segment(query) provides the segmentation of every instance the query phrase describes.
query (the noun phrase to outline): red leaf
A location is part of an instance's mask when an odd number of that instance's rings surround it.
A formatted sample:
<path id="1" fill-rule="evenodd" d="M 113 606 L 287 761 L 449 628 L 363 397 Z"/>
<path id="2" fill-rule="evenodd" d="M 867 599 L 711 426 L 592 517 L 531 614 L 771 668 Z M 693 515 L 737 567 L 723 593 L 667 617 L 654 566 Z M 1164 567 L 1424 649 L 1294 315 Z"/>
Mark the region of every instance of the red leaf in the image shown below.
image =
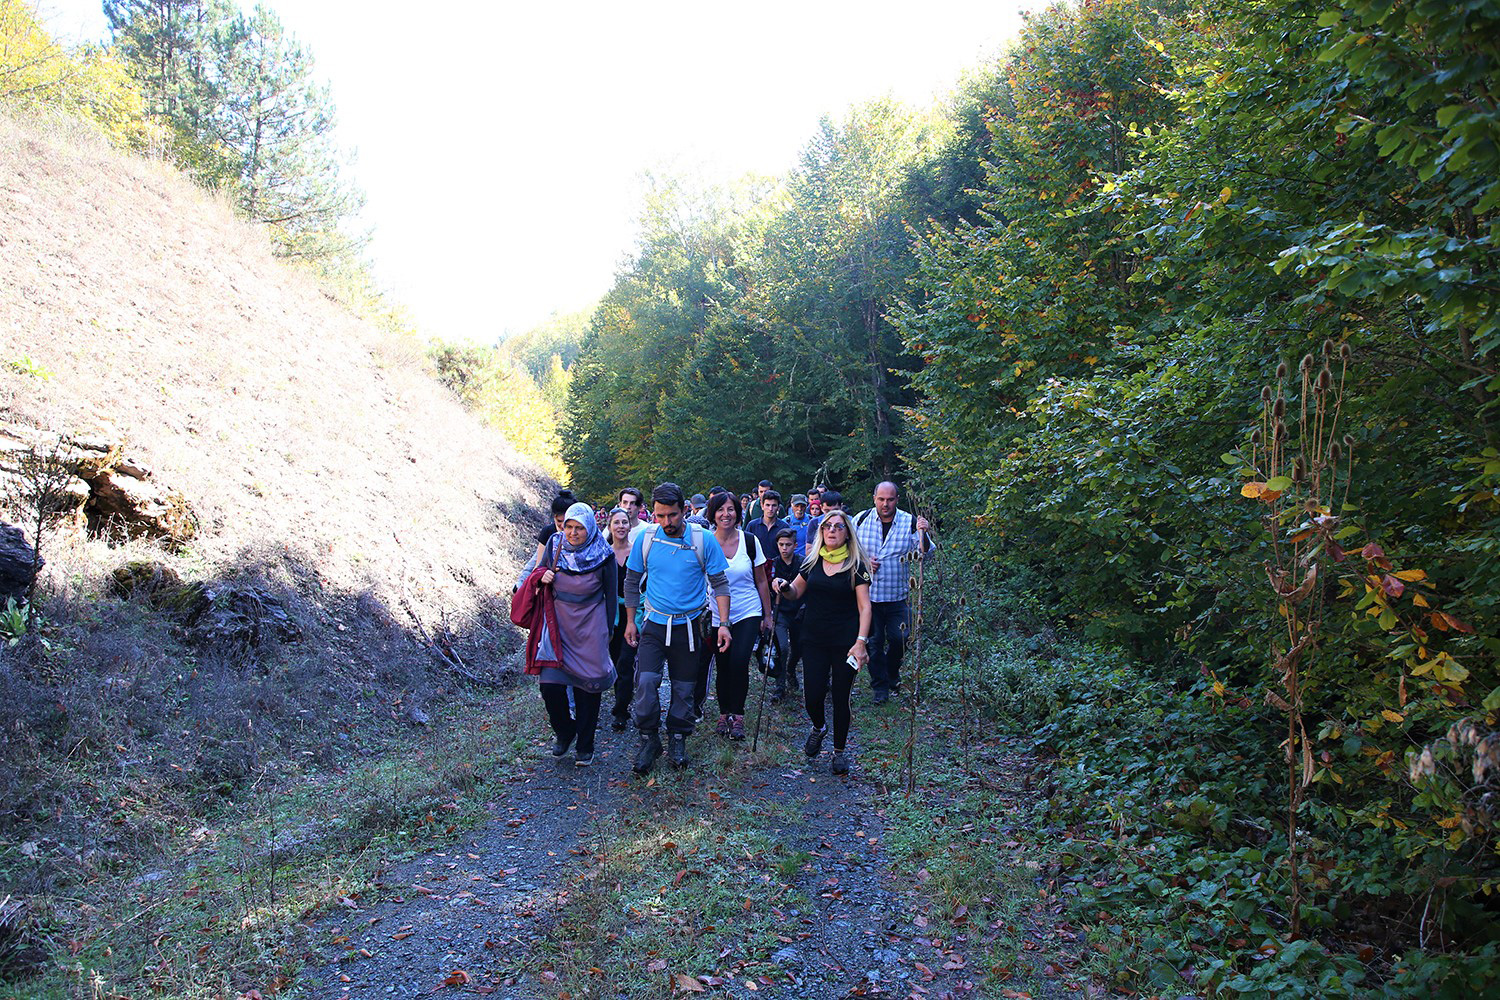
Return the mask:
<path id="1" fill-rule="evenodd" d="M 1382 588 L 1387 595 L 1393 598 L 1398 598 L 1404 593 L 1405 585 L 1401 580 L 1389 574 L 1384 574 L 1381 578 L 1381 584 Z"/>

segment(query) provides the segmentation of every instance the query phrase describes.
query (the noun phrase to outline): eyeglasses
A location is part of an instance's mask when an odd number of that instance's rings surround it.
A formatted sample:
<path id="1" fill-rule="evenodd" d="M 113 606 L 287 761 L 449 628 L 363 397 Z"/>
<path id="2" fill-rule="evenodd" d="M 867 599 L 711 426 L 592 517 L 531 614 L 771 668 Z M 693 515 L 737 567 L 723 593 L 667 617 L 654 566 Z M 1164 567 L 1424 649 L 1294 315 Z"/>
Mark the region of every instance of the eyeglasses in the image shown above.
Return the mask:
<path id="1" fill-rule="evenodd" d="M 831 522 L 823 526 L 824 530 L 832 530 L 847 531 L 847 527 L 840 521 Z"/>

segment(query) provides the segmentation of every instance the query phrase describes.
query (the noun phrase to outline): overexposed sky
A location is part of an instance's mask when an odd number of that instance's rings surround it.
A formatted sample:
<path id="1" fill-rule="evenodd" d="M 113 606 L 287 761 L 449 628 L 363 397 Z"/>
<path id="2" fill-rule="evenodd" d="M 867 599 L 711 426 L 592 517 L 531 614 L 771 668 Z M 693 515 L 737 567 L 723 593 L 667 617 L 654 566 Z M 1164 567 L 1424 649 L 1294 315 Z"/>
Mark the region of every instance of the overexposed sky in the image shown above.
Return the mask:
<path id="1" fill-rule="evenodd" d="M 792 167 L 823 114 L 839 118 L 851 104 L 887 94 L 921 107 L 946 94 L 964 71 L 994 53 L 1018 30 L 1020 9 L 1044 6 L 1040 0 L 927 0 L 900 4 L 881 0 L 772 0 L 742 5 L 664 0 L 641 3 L 450 2 L 425 5 L 389 0 L 267 0 L 284 24 L 315 55 L 318 75 L 333 87 L 342 145 L 357 151 L 353 176 L 367 196 L 366 221 L 375 228 L 370 253 L 383 286 L 413 311 L 425 334 L 484 343 L 528 329 L 553 312 L 583 309 L 605 291 L 633 246 L 645 170 L 725 180 L 750 172 L 782 174 Z M 107 34 L 99 0 L 38 0 L 52 30 L 65 41 L 100 40 Z"/>

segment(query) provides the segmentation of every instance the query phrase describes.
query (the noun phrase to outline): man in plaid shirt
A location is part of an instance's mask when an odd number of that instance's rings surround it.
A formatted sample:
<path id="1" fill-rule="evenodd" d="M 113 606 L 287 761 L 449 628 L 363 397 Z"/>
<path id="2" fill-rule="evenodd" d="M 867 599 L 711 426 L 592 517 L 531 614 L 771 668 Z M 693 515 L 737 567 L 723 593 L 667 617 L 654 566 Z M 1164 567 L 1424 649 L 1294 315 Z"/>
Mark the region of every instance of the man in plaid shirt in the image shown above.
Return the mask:
<path id="1" fill-rule="evenodd" d="M 854 517 L 855 532 L 864 551 L 869 556 L 872 575 L 870 598 L 872 605 L 869 670 L 874 704 L 882 704 L 900 690 L 900 666 L 904 653 L 909 620 L 908 604 L 909 576 L 907 561 L 912 558 L 927 559 L 933 550 L 927 519 L 897 509 L 898 491 L 894 483 L 886 481 L 875 488 L 872 508 Z"/>

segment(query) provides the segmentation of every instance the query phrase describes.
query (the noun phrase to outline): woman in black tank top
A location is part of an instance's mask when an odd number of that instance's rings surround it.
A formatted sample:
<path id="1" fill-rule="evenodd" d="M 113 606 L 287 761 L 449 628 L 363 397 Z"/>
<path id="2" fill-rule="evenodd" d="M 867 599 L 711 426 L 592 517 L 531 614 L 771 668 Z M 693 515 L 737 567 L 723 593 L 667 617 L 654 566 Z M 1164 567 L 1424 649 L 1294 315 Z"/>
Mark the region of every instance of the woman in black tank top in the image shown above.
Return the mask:
<path id="1" fill-rule="evenodd" d="M 812 729 L 803 749 L 810 760 L 820 753 L 826 730 L 824 699 L 832 687 L 834 743 L 833 774 L 848 773 L 847 739 L 851 718 L 849 697 L 856 671 L 868 662 L 867 643 L 871 620 L 869 593 L 870 572 L 847 514 L 836 510 L 823 517 L 815 539 L 808 539 L 808 554 L 801 573 L 793 580 L 775 579 L 773 585 L 779 593 L 804 600 L 802 633 L 805 703 Z"/>

